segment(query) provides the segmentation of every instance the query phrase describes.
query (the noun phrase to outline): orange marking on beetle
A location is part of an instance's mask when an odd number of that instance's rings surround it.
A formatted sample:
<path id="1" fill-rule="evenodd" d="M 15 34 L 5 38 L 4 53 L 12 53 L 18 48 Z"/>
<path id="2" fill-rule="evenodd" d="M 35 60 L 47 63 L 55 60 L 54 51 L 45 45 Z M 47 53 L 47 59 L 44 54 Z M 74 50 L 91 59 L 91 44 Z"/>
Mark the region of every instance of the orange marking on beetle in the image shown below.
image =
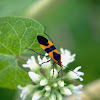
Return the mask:
<path id="1" fill-rule="evenodd" d="M 61 55 L 57 50 L 51 41 L 48 40 L 42 36 L 39 36 L 38 34 L 37 38 L 38 42 L 39 42 L 41 47 L 42 47 L 43 51 L 44 49 L 52 59 L 52 60 L 58 64 L 60 67 L 61 65 Z"/>

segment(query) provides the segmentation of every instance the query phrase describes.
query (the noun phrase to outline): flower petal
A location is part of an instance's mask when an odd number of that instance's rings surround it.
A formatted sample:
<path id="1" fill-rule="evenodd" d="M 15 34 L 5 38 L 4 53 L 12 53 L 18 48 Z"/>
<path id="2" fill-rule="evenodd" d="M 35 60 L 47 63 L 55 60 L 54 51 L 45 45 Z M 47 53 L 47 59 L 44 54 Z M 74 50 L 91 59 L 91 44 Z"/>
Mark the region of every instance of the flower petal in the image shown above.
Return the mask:
<path id="1" fill-rule="evenodd" d="M 29 84 L 31 85 L 28 85 L 24 87 L 20 87 L 22 86 L 18 85 L 18 88 L 23 91 L 21 93 L 20 96 L 23 100 L 27 97 L 26 96 L 30 94 L 34 87 L 32 86 L 34 85 Z"/>
<path id="2" fill-rule="evenodd" d="M 40 56 L 38 56 L 38 60 L 40 65 L 42 66 L 42 68 L 46 68 L 46 69 L 50 67 L 51 64 L 50 61 L 49 62 L 46 61 L 51 60 L 46 58 L 45 56 L 41 59 Z M 45 61 L 46 63 L 44 63 Z M 46 54 L 45 54 L 46 55 Z M 43 64 L 42 63 L 43 63 Z M 42 64 L 42 65 L 41 64 Z"/>
<path id="3" fill-rule="evenodd" d="M 62 48 L 60 49 L 61 53 L 61 59 L 62 65 L 67 66 L 69 63 L 74 61 L 76 54 L 71 55 L 71 52 L 65 49 L 65 50 Z"/>
<path id="4" fill-rule="evenodd" d="M 32 70 L 38 70 L 39 69 L 39 65 L 37 64 L 34 56 L 31 56 L 31 59 L 27 59 L 29 60 L 26 62 L 28 64 L 24 64 L 21 66 L 26 67 L 27 67 L 31 69 Z"/>
<path id="5" fill-rule="evenodd" d="M 82 67 L 80 66 L 78 67 L 76 67 L 73 71 L 69 71 L 66 76 L 69 80 L 80 79 L 80 81 L 83 81 L 83 78 L 79 76 L 83 76 L 85 74 L 83 72 L 77 71 Z M 76 73 L 77 73 L 77 74 L 76 75 Z"/>
<path id="6" fill-rule="evenodd" d="M 75 86 L 72 84 L 71 84 L 67 87 L 69 87 L 74 95 L 75 95 L 78 100 L 81 100 L 80 94 L 82 93 L 81 89 L 83 88 L 83 85 L 81 84 L 77 86 Z"/>

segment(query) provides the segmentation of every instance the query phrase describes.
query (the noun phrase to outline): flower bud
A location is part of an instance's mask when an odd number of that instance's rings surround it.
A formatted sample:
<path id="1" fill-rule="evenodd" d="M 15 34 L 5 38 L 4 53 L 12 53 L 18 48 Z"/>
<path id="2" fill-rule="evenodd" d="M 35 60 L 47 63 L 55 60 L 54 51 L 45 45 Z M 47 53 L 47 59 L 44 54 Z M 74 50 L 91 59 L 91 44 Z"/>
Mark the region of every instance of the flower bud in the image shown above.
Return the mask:
<path id="1" fill-rule="evenodd" d="M 58 81 L 58 85 L 61 87 L 64 87 L 64 81 Z"/>
<path id="2" fill-rule="evenodd" d="M 62 97 L 61 93 L 57 92 L 57 100 L 63 100 L 63 97 Z"/>
<path id="3" fill-rule="evenodd" d="M 50 96 L 50 91 L 46 91 L 44 94 L 45 98 L 46 97 Z"/>
<path id="4" fill-rule="evenodd" d="M 53 83 L 52 87 L 53 85 L 53 87 L 57 87 L 57 83 Z"/>
<path id="5" fill-rule="evenodd" d="M 48 83 L 47 79 L 43 79 L 40 81 L 40 85 L 43 86 L 47 84 Z"/>
<path id="6" fill-rule="evenodd" d="M 32 80 L 34 83 L 38 83 L 40 81 L 41 77 L 41 76 L 33 72 L 28 72 L 29 76 Z"/>
<path id="7" fill-rule="evenodd" d="M 36 91 L 33 95 L 32 100 L 36 100 L 40 99 L 43 93 L 41 92 L 43 91 Z"/>
<path id="8" fill-rule="evenodd" d="M 51 89 L 51 88 L 48 84 L 46 87 L 45 85 L 45 90 L 48 91 L 52 90 Z"/>
<path id="9" fill-rule="evenodd" d="M 52 69 L 50 72 L 50 77 L 57 78 L 58 74 L 57 70 L 56 69 Z"/>
<path id="10" fill-rule="evenodd" d="M 72 93 L 67 87 L 64 87 L 61 89 L 61 93 L 68 96 L 73 94 Z"/>
<path id="11" fill-rule="evenodd" d="M 56 95 L 55 94 L 51 94 L 50 98 L 48 99 L 51 100 L 56 100 Z"/>

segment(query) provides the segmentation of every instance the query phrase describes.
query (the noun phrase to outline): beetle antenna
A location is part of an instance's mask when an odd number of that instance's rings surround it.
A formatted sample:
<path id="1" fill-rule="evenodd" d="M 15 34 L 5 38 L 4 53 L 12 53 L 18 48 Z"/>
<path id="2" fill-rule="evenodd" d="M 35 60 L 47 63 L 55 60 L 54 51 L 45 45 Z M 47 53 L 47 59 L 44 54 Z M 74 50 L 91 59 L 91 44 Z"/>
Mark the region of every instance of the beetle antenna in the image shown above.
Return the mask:
<path id="1" fill-rule="evenodd" d="M 47 36 L 52 42 L 53 44 L 53 41 L 52 40 L 46 32 L 46 27 L 44 25 L 44 34 L 48 35 Z"/>
<path id="2" fill-rule="evenodd" d="M 62 68 L 64 66 L 64 67 L 73 72 L 76 74 L 78 75 L 76 76 L 79 76 L 78 73 L 69 68 L 63 65 L 62 64 Z"/>

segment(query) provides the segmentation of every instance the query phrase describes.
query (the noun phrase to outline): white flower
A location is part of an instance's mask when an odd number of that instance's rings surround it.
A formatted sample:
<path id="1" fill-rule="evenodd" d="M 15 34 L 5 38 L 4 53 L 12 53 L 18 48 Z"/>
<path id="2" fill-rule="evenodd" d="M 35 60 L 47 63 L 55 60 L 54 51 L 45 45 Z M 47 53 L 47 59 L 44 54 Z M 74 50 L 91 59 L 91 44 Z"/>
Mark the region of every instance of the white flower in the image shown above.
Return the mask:
<path id="1" fill-rule="evenodd" d="M 54 78 L 57 78 L 58 74 L 57 70 L 56 69 L 52 69 L 50 72 L 50 76 Z M 53 71 L 54 71 L 54 72 L 53 73 Z"/>
<path id="2" fill-rule="evenodd" d="M 28 85 L 24 87 L 22 87 L 19 85 L 18 84 L 18 88 L 22 90 L 21 95 L 20 93 L 20 97 L 24 100 L 26 97 L 26 96 L 30 94 L 33 88 L 33 85 Z"/>
<path id="3" fill-rule="evenodd" d="M 23 64 L 23 67 L 28 67 L 32 70 L 28 72 L 29 76 L 31 79 L 35 84 L 28 85 L 25 87 L 18 86 L 18 88 L 22 90 L 21 94 L 20 95 L 21 98 L 23 99 L 27 99 L 26 97 L 27 95 L 31 96 L 33 93 L 32 100 L 40 100 L 44 99 L 49 100 L 63 100 L 63 95 L 69 96 L 73 94 L 72 93 L 79 99 L 77 100 L 81 100 L 80 95 L 82 93 L 80 89 L 82 89 L 83 85 L 74 86 L 72 83 L 73 81 L 68 81 L 71 80 L 80 79 L 78 80 L 83 81 L 83 79 L 84 78 L 80 77 L 84 75 L 84 73 L 79 71 L 79 69 L 82 67 L 80 66 L 76 68 L 72 71 L 67 72 L 69 73 L 64 73 L 64 77 L 62 79 L 63 79 L 62 81 L 60 76 L 58 78 L 58 73 L 60 69 L 61 72 L 61 68 L 64 69 L 64 68 L 68 67 L 67 65 L 72 62 L 73 62 L 75 58 L 75 54 L 71 55 L 70 51 L 66 50 L 65 50 L 61 48 L 60 50 L 61 52 L 61 57 L 62 67 L 61 65 L 61 67 L 60 67 L 57 63 L 54 68 L 55 69 L 52 69 L 52 65 L 47 56 L 49 55 L 46 52 L 45 57 L 41 58 L 40 57 L 39 55 L 38 58 L 39 64 L 36 63 L 34 56 L 31 57 L 31 59 L 27 59 L 29 60 L 25 63 L 27 64 Z M 42 71 L 40 68 L 39 63 L 42 67 Z M 66 66 L 64 67 L 63 67 L 63 66 Z M 71 84 L 69 83 L 71 82 Z M 47 62 L 48 61 L 50 62 Z M 68 84 L 70 85 L 67 85 Z"/>
<path id="4" fill-rule="evenodd" d="M 42 79 L 40 82 L 40 86 L 43 86 L 47 84 L 48 83 L 47 79 Z"/>
<path id="5" fill-rule="evenodd" d="M 78 100 L 81 100 L 80 94 L 82 93 L 81 89 L 83 88 L 83 85 L 81 84 L 77 86 L 75 86 L 72 84 L 71 84 L 67 87 L 69 87 L 74 95 L 75 95 Z"/>
<path id="6" fill-rule="evenodd" d="M 37 64 L 34 56 L 31 56 L 31 59 L 27 59 L 29 60 L 26 62 L 28 64 L 24 64 L 21 66 L 26 67 L 27 67 L 31 69 L 31 70 L 35 70 L 39 69 L 39 65 Z"/>
<path id="7" fill-rule="evenodd" d="M 58 85 L 61 87 L 64 87 L 64 81 L 58 81 Z"/>
<path id="8" fill-rule="evenodd" d="M 50 61 L 48 63 L 47 61 L 51 59 L 47 59 L 45 56 L 41 59 L 39 55 L 38 58 L 39 63 L 42 67 L 42 68 L 46 68 L 50 67 L 51 64 Z M 45 62 L 47 63 L 44 63 Z M 42 64 L 43 65 L 41 65 L 41 64 Z"/>
<path id="9" fill-rule="evenodd" d="M 51 94 L 50 98 L 48 99 L 51 100 L 56 100 L 56 95 L 55 94 Z"/>
<path id="10" fill-rule="evenodd" d="M 45 90 L 48 91 L 52 90 L 51 89 L 51 88 L 48 84 L 46 87 L 45 85 Z"/>
<path id="11" fill-rule="evenodd" d="M 28 72 L 29 76 L 32 80 L 34 83 L 38 83 L 40 81 L 41 77 L 41 76 L 33 72 Z"/>
<path id="12" fill-rule="evenodd" d="M 73 94 L 72 93 L 70 90 L 71 89 L 66 88 L 68 87 L 64 87 L 61 89 L 61 93 L 68 96 Z"/>
<path id="13" fill-rule="evenodd" d="M 76 54 L 71 55 L 71 52 L 65 49 L 65 50 L 62 48 L 60 48 L 61 54 L 61 59 L 62 65 L 66 66 L 70 63 L 74 61 Z"/>
<path id="14" fill-rule="evenodd" d="M 81 69 L 81 66 L 77 67 L 73 71 L 68 72 L 67 77 L 69 80 L 73 80 L 73 79 L 80 79 L 80 81 L 83 81 L 83 78 L 79 76 L 84 76 L 84 73 L 83 72 L 78 71 L 79 69 Z M 73 72 L 74 71 L 74 72 Z"/>
<path id="15" fill-rule="evenodd" d="M 41 97 L 43 93 L 40 91 L 38 91 L 34 93 L 32 99 L 33 100 L 39 100 Z"/>

